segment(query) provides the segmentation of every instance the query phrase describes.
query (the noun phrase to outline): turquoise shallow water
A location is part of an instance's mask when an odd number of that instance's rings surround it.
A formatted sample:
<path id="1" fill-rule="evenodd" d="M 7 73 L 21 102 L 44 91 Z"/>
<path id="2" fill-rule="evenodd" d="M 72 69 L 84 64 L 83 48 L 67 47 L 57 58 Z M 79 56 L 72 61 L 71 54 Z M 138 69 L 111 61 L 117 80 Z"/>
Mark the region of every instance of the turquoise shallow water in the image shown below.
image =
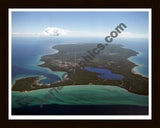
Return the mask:
<path id="1" fill-rule="evenodd" d="M 55 91 L 50 89 L 45 89 L 27 92 L 28 93 L 13 92 L 12 99 L 12 104 L 13 108 L 17 108 L 27 106 L 31 106 L 43 104 L 49 104 L 68 105 L 116 105 L 131 105 L 148 106 L 148 98 L 147 96 L 143 96 L 131 93 L 126 90 L 116 86 L 112 86 L 94 85 L 77 85 L 73 86 L 68 86 L 64 87 L 59 90 Z M 49 92 L 51 91 L 52 93 Z"/>

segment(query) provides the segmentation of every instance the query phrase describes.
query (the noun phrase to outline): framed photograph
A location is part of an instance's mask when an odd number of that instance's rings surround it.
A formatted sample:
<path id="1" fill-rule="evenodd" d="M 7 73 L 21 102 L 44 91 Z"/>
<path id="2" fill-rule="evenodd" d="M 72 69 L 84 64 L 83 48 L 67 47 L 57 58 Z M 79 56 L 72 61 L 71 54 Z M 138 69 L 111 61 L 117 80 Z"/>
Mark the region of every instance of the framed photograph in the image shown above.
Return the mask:
<path id="1" fill-rule="evenodd" d="M 151 93 L 152 88 L 151 79 L 151 62 L 152 58 L 151 49 L 152 44 L 151 37 L 151 9 L 69 9 L 14 9 L 9 9 L 9 91 L 9 119 L 68 119 L 101 119 L 105 120 L 110 119 L 151 119 L 151 104 L 152 100 Z"/>
<path id="2" fill-rule="evenodd" d="M 159 14 L 160 8 L 157 0 L 139 0 L 129 1 L 123 0 L 119 1 L 91 0 L 75 0 L 67 1 L 63 0 L 29 1 L 10 0 L 3 2 L 0 13 L 1 17 L 1 41 L 0 46 L 1 50 L 1 82 L 0 91 L 1 97 L 1 122 L 5 128 L 21 127 L 34 128 L 68 127 L 72 126 L 76 128 L 83 127 L 107 127 L 115 128 L 120 127 L 124 128 L 133 127 L 156 128 L 160 126 L 158 121 L 160 113 L 159 110 L 160 105 L 158 76 L 159 76 L 158 60 L 159 32 Z"/>

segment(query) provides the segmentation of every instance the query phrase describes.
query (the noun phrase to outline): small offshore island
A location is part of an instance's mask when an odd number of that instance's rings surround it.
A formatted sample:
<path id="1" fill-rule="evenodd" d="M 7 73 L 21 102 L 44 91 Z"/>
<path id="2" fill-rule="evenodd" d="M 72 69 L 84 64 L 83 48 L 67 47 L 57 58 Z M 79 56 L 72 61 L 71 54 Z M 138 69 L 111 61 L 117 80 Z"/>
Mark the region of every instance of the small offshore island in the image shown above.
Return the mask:
<path id="1" fill-rule="evenodd" d="M 89 62 L 85 63 L 85 68 L 82 68 L 78 63 L 82 60 L 82 56 L 86 55 L 87 51 L 95 47 L 96 47 L 97 44 L 93 43 L 88 43 L 90 44 L 69 44 L 57 45 L 53 47 L 53 49 L 57 49 L 59 52 L 55 54 L 42 56 L 40 61 L 44 61 L 44 63 L 37 66 L 46 67 L 54 71 L 58 71 L 65 72 L 67 73 L 67 77 L 62 80 L 56 82 L 51 84 L 39 84 L 38 81 L 43 77 L 41 76 L 24 78 L 22 79 L 16 80 L 15 83 L 12 88 L 12 91 L 18 91 L 23 92 L 40 89 L 55 87 L 59 86 L 80 85 L 113 85 L 121 87 L 131 92 L 138 94 L 144 95 L 148 95 L 148 78 L 143 76 L 139 74 L 134 71 L 134 67 L 138 65 L 128 60 L 128 58 L 132 56 L 136 56 L 138 53 L 130 49 L 123 48 L 123 45 L 115 44 L 110 44 L 94 58 Z M 85 69 L 102 69 L 107 70 L 112 73 L 121 76 L 121 79 L 107 78 L 98 77 L 101 75 L 104 75 L 104 73 L 91 72 L 91 71 Z"/>

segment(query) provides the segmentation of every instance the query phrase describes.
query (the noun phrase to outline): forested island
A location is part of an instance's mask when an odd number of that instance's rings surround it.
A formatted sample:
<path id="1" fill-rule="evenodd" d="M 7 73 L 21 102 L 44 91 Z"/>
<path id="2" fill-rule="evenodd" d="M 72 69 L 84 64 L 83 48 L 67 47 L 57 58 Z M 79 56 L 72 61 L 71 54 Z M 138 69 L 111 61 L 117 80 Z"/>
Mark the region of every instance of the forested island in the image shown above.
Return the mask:
<path id="1" fill-rule="evenodd" d="M 44 61 L 44 63 L 37 66 L 46 67 L 54 71 L 60 71 L 65 72 L 67 73 L 67 77 L 62 80 L 58 81 L 54 83 L 45 85 L 41 84 L 38 83 L 38 80 L 42 78 L 40 77 L 31 77 L 25 78 L 18 80 L 15 81 L 15 83 L 12 88 L 12 91 L 22 91 L 22 92 L 34 90 L 59 86 L 78 85 L 113 85 L 119 86 L 128 90 L 129 91 L 137 94 L 148 95 L 148 78 L 141 75 L 137 73 L 133 72 L 134 67 L 138 65 L 128 60 L 128 58 L 132 56 L 136 56 L 138 53 L 130 49 L 124 48 L 123 49 L 123 45 L 117 44 L 110 44 L 90 61 L 85 63 L 85 67 L 88 67 L 94 69 L 105 69 L 111 72 L 120 76 L 124 77 L 120 79 L 108 78 L 103 78 L 98 76 L 105 74 L 104 73 L 100 73 L 94 72 L 89 71 L 80 65 L 80 61 L 83 59 L 82 56 L 87 55 L 87 51 L 92 49 L 98 45 L 94 43 L 90 43 L 88 44 L 69 44 L 57 45 L 53 47 L 53 49 L 57 49 L 59 52 L 55 54 L 42 56 L 40 61 Z"/>

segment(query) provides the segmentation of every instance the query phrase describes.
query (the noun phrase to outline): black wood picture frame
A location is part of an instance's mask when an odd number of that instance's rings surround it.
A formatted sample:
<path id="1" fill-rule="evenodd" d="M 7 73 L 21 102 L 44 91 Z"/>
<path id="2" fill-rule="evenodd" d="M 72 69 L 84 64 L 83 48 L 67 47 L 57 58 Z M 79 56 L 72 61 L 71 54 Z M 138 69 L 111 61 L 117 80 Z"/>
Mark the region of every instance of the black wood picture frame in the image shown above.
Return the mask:
<path id="1" fill-rule="evenodd" d="M 134 127 L 147 128 L 156 128 L 160 127 L 159 118 L 160 120 L 160 85 L 159 87 L 160 82 L 158 78 L 160 70 L 159 65 L 159 30 L 160 24 L 159 26 L 160 20 L 160 3 L 156 0 L 130 0 L 132 1 L 124 0 L 44 0 L 46 1 L 40 0 L 2 0 L 1 3 L 0 13 L 1 19 L 0 18 L 1 32 L 1 39 L 0 44 L 1 60 L 0 64 L 1 70 L 1 74 L 0 81 L 1 79 L 0 92 L 1 97 L 0 100 L 0 119 L 2 127 L 7 128 L 17 128 L 21 127 L 26 128 L 37 128 L 68 127 L 73 127 L 77 128 L 82 127 L 102 127 L 115 128 L 119 127 L 126 128 Z M 8 9 L 11 8 L 130 8 L 152 8 L 152 119 L 150 120 L 93 120 L 38 120 L 9 120 L 8 117 Z"/>

